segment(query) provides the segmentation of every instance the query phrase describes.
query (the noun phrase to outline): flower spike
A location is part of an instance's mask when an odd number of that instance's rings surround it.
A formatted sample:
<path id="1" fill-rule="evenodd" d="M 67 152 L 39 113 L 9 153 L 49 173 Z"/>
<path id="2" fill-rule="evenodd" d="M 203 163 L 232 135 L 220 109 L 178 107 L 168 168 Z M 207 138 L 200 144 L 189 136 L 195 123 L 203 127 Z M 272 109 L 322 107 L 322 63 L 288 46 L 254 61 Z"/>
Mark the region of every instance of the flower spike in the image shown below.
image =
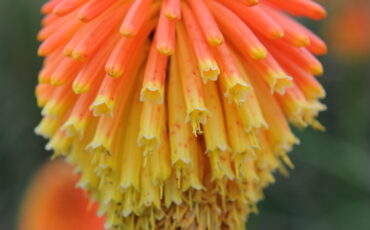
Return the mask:
<path id="1" fill-rule="evenodd" d="M 327 108 L 320 101 L 326 95 L 316 76 L 323 74 L 323 67 L 315 56 L 325 54 L 328 48 L 321 39 L 295 20 L 292 16 L 305 16 L 316 20 L 327 16 L 324 8 L 311 0 L 73 0 L 51 0 L 42 7 L 43 27 L 36 38 L 42 42 L 38 52 L 45 57 L 35 92 L 43 118 L 34 132 L 50 140 L 45 148 L 54 152 L 53 158 L 60 156 L 75 167 L 80 177 L 77 186 L 87 191 L 90 199 L 97 202 L 99 215 L 105 215 L 105 228 L 113 230 L 185 229 L 214 230 L 228 229 L 243 230 L 248 216 L 257 212 L 257 204 L 263 197 L 264 188 L 275 182 L 275 170 L 288 175 L 288 168 L 295 167 L 287 155 L 299 141 L 292 132 L 291 125 L 301 128 L 309 126 L 319 130 L 325 129 L 317 120 L 319 113 Z"/>

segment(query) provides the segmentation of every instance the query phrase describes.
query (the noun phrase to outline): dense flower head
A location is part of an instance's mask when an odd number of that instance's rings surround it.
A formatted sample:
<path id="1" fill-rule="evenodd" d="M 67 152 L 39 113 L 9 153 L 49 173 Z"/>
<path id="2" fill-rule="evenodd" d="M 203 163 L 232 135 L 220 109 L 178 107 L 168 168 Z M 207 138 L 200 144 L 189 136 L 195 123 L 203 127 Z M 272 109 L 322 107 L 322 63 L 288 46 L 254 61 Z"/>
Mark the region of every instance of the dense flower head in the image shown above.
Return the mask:
<path id="1" fill-rule="evenodd" d="M 325 96 L 324 90 L 315 78 L 323 73 L 323 67 L 314 55 L 326 54 L 326 47 L 323 41 L 310 31 L 292 19 L 290 15 L 308 17 L 318 21 L 326 16 L 325 9 L 311 0 L 106 0 L 52 0 L 43 5 L 42 12 L 46 15 L 38 39 L 42 42 L 38 53 L 45 58 L 36 92 L 43 118 L 35 132 L 50 139 L 47 148 L 76 166 L 81 175 L 78 185 L 88 191 L 92 199 L 99 203 L 99 213 L 107 216 L 106 229 L 234 229 L 242 229 L 249 214 L 257 211 L 256 203 L 263 198 L 263 189 L 274 181 L 273 171 L 278 170 L 287 174 L 286 166 L 294 167 L 286 154 L 299 142 L 290 129 L 289 122 L 300 128 L 310 126 L 320 130 L 324 127 L 315 119 L 325 106 L 318 101 Z"/>

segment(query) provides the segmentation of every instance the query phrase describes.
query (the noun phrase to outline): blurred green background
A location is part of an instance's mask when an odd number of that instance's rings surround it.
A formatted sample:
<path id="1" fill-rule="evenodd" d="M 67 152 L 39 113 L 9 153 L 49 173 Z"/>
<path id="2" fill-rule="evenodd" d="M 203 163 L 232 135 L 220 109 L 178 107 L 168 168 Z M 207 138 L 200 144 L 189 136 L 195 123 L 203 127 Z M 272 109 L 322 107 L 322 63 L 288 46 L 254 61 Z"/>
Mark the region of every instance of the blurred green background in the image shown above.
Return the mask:
<path id="1" fill-rule="evenodd" d="M 311 22 L 304 20 L 304 23 L 327 40 L 331 54 L 321 58 L 326 69 L 326 75 L 320 79 L 327 91 L 328 96 L 325 101 L 329 109 L 321 115 L 320 119 L 327 128 L 327 132 L 321 133 L 309 129 L 304 131 L 296 130 L 297 135 L 302 139 L 302 145 L 296 147 L 291 155 L 296 167 L 288 178 L 279 176 L 276 184 L 266 190 L 266 199 L 259 204 L 260 214 L 251 216 L 248 226 L 248 230 L 265 230 L 269 229 L 280 230 L 370 230 L 370 224 L 370 66 L 369 51 L 364 48 L 359 51 L 360 55 L 353 54 L 348 55 L 340 51 L 341 46 L 335 43 L 335 37 L 352 32 L 350 28 L 342 26 L 340 31 L 330 30 L 331 25 L 337 24 L 336 19 L 341 18 L 346 5 L 356 1 L 321 1 L 328 9 L 330 17 L 322 22 Z M 34 90 L 41 61 L 36 55 L 38 44 L 35 39 L 41 17 L 38 12 L 43 0 L 1 0 L 0 7 L 0 155 L 0 230 L 15 230 L 18 210 L 26 187 L 32 175 L 42 163 L 48 160 L 50 155 L 44 149 L 44 140 L 34 135 L 33 130 L 40 118 L 40 112 L 35 103 Z M 370 31 L 370 28 L 365 26 L 364 31 Z"/>

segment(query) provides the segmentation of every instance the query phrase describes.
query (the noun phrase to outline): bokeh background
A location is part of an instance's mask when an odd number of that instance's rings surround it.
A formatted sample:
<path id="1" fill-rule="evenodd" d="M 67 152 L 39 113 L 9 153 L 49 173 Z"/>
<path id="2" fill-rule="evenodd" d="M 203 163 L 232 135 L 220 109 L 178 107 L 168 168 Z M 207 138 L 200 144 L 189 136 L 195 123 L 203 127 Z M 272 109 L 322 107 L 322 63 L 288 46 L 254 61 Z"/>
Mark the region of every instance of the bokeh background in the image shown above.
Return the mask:
<path id="1" fill-rule="evenodd" d="M 259 206 L 260 214 L 251 216 L 248 226 L 248 230 L 351 230 L 370 230 L 370 0 L 320 0 L 327 7 L 330 17 L 321 22 L 302 21 L 326 40 L 330 50 L 329 54 L 320 58 L 326 68 L 325 76 L 320 79 L 327 90 L 328 97 L 325 101 L 329 110 L 321 115 L 320 120 L 327 128 L 327 132 L 321 133 L 308 129 L 304 131 L 294 130 L 302 140 L 302 144 L 293 150 L 291 157 L 296 166 L 288 179 L 278 175 L 276 184 L 267 189 L 266 198 Z M 40 112 L 36 105 L 34 97 L 34 88 L 41 63 L 41 59 L 36 56 L 38 44 L 35 39 L 41 17 L 38 12 L 43 0 L 1 0 L 0 5 L 0 230 L 9 230 L 16 229 L 17 216 L 24 192 L 32 176 L 43 163 L 49 160 L 50 154 L 44 150 L 45 141 L 34 135 L 33 130 L 40 118 Z"/>

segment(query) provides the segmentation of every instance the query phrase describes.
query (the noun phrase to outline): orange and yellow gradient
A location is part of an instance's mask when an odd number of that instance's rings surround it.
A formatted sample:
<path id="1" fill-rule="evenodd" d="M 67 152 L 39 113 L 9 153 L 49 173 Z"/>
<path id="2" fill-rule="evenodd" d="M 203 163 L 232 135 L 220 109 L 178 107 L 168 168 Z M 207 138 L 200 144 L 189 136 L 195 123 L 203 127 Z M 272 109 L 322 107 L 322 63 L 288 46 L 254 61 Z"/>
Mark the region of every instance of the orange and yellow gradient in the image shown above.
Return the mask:
<path id="1" fill-rule="evenodd" d="M 315 77 L 323 74 L 323 67 L 314 55 L 326 54 L 326 44 L 313 33 L 292 19 L 292 15 L 318 20 L 326 17 L 326 11 L 318 4 L 310 0 L 124 0 L 51 0 L 43 6 L 42 11 L 45 15 L 38 38 L 42 42 L 38 53 L 46 58 L 40 74 L 36 94 L 43 118 L 35 132 L 50 140 L 46 148 L 54 151 L 54 156 L 64 156 L 82 176 L 78 185 L 90 193 L 90 198 L 99 202 L 99 214 L 106 214 L 106 229 L 197 229 L 202 230 L 243 229 L 249 213 L 257 212 L 256 203 L 263 198 L 263 189 L 275 181 L 273 174 L 276 170 L 287 173 L 286 167 L 294 167 L 287 154 L 298 141 L 290 129 L 289 122 L 300 128 L 309 126 L 322 130 L 323 126 L 315 119 L 325 107 L 319 100 L 325 97 L 325 92 Z"/>
<path id="2" fill-rule="evenodd" d="M 80 189 L 76 189 L 75 185 L 78 180 L 78 176 L 73 172 L 73 168 L 69 165 L 59 160 L 47 164 L 41 168 L 34 178 L 27 192 L 23 202 L 19 222 L 19 230 L 104 230 L 104 219 L 96 217 L 97 204 L 90 204 L 86 194 Z"/>

